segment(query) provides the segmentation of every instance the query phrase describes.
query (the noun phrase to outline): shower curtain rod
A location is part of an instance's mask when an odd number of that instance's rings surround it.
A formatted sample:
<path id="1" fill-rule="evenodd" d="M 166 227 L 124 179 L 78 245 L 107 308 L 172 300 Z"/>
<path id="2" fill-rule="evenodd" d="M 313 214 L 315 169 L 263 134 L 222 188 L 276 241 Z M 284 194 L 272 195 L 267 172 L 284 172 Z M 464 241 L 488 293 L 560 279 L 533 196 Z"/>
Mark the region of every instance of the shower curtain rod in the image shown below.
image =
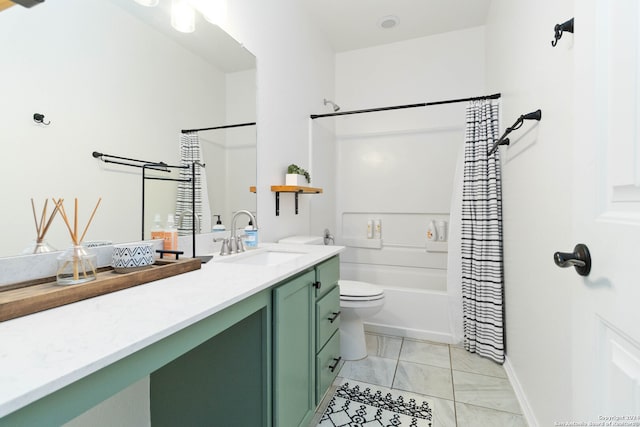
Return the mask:
<path id="1" fill-rule="evenodd" d="M 228 125 L 224 125 L 215 127 L 204 128 L 194 129 L 185 129 L 181 130 L 181 133 L 187 133 L 203 131 L 221 129 L 240 127 L 255 125 L 256 125 L 256 122 L 247 122 L 249 123 L 244 123 Z"/>
<path id="2" fill-rule="evenodd" d="M 393 106 L 368 109 L 347 111 L 322 114 L 315 114 L 309 115 L 311 119 L 346 115 L 366 113 L 401 109 L 423 107 L 446 104 L 488 99 L 499 99 L 501 96 L 500 92 L 495 94 L 476 97 L 464 98 L 440 101 L 428 102 L 424 103 Z"/>

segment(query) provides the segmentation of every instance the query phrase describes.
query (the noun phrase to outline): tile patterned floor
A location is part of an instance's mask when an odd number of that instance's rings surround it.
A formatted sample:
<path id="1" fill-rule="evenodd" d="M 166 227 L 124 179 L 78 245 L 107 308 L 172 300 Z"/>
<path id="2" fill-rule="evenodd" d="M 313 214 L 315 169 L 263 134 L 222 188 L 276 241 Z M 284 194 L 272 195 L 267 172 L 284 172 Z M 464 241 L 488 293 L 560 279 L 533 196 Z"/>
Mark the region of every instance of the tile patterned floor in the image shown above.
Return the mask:
<path id="1" fill-rule="evenodd" d="M 345 380 L 353 380 L 369 384 L 403 391 L 410 395 L 427 400 L 432 403 L 434 414 L 434 427 L 526 427 L 527 425 L 514 393 L 502 366 L 457 347 L 443 344 L 397 337 L 366 334 L 368 357 L 360 361 L 349 361 L 345 362 L 333 386 L 320 406 L 311 425 L 315 427 L 337 384 Z"/>

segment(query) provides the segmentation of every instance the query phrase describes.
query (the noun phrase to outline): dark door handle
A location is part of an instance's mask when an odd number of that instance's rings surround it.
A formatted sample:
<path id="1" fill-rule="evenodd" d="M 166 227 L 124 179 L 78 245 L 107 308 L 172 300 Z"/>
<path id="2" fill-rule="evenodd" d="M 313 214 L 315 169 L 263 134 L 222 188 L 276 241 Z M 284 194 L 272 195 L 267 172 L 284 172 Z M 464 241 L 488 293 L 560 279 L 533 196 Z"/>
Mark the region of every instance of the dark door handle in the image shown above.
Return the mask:
<path id="1" fill-rule="evenodd" d="M 558 252 L 554 253 L 554 261 L 557 266 L 564 268 L 573 266 L 578 274 L 582 276 L 586 276 L 590 273 L 591 265 L 591 260 L 590 253 L 587 246 L 583 244 L 577 244 L 574 249 L 574 253 Z"/>
<path id="2" fill-rule="evenodd" d="M 321 282 L 319 281 L 317 281 L 312 284 L 315 289 L 320 289 L 321 287 Z"/>

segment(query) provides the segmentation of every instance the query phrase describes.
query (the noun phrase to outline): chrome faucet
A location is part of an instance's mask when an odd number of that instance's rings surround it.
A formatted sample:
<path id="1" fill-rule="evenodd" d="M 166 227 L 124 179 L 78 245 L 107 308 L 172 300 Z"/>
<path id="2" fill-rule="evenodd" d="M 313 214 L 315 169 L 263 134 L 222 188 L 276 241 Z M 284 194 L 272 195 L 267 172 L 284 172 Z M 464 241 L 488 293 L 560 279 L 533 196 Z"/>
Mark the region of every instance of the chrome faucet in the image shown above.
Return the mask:
<path id="1" fill-rule="evenodd" d="M 198 215 L 194 214 L 193 210 L 189 209 L 186 209 L 178 214 L 177 221 L 177 228 L 182 228 L 182 226 L 183 218 L 185 213 L 189 213 L 195 220 L 195 226 L 196 224 L 195 232 L 199 234 L 201 232 L 201 228 L 200 219 Z M 194 230 L 194 225 L 192 222 L 192 230 Z"/>
<path id="2" fill-rule="evenodd" d="M 230 238 L 224 241 L 222 247 L 221 255 L 225 255 L 229 253 L 237 253 L 244 252 L 244 246 L 241 239 L 237 236 L 236 223 L 237 217 L 241 214 L 247 215 L 250 219 L 255 228 L 257 228 L 257 222 L 255 217 L 250 211 L 246 210 L 238 210 L 234 215 L 232 219 L 231 225 Z"/>

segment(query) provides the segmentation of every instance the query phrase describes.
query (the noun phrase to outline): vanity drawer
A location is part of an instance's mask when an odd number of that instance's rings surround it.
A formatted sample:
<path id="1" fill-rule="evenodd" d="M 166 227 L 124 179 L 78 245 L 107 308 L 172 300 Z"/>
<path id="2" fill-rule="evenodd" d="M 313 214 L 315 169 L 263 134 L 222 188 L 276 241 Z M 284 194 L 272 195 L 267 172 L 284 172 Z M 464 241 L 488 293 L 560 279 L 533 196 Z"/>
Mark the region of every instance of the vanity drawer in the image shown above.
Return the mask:
<path id="1" fill-rule="evenodd" d="M 339 277 L 340 265 L 338 256 L 336 256 L 316 266 L 316 281 L 320 283 L 320 287 L 316 289 L 316 298 L 320 298 L 333 288 L 334 285 L 338 283 Z"/>
<path id="2" fill-rule="evenodd" d="M 340 335 L 337 331 L 329 340 L 323 349 L 318 354 L 316 358 L 316 403 L 317 405 L 338 374 L 339 368 L 339 364 L 341 360 L 340 353 Z"/>
<path id="3" fill-rule="evenodd" d="M 334 286 L 331 290 L 316 303 L 316 349 L 321 349 L 327 341 L 335 332 L 340 327 L 340 290 L 338 286 Z"/>

